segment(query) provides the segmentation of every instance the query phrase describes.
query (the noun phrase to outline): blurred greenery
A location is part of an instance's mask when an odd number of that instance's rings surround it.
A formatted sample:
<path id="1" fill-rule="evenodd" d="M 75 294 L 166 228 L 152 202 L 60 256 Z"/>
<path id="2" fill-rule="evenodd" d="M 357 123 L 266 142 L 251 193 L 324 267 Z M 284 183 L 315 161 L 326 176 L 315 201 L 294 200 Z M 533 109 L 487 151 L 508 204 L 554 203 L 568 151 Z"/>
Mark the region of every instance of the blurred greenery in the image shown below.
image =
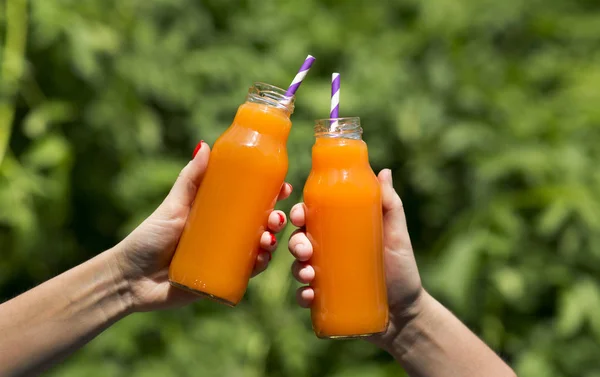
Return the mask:
<path id="1" fill-rule="evenodd" d="M 374 170 L 391 166 L 406 208 L 409 226 L 425 286 L 510 363 L 521 377 L 600 376 L 600 133 L 600 3 L 596 0 L 347 0 L 279 0 L 0 0 L 0 299 L 8 299 L 114 245 L 159 204 L 200 138 L 212 143 L 228 125 L 252 81 L 263 81 L 285 87 L 308 52 L 318 60 L 299 92 L 289 150 L 291 163 L 288 179 L 297 190 L 280 208 L 288 210 L 299 197 L 309 171 L 313 119 L 327 117 L 330 72 L 342 72 L 341 115 L 361 116 Z M 285 376 L 378 377 L 404 375 L 390 357 L 364 341 L 318 341 L 311 331 L 308 311 L 296 307 L 289 270 L 291 259 L 283 241 L 268 271 L 252 281 L 244 302 L 234 310 L 207 302 L 165 312 L 136 314 L 118 323 L 49 374 L 56 377 L 83 376 Z M 280 239 L 287 238 L 292 230 L 289 226 Z"/>

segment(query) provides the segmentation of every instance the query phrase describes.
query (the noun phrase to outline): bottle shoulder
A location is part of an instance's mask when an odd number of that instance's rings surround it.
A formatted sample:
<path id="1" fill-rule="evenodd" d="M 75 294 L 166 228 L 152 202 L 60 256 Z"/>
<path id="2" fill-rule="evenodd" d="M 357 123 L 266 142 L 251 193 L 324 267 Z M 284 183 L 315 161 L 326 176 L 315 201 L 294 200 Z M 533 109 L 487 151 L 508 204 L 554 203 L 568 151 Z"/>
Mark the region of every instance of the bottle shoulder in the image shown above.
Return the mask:
<path id="1" fill-rule="evenodd" d="M 304 188 L 304 195 L 305 201 L 318 200 L 325 198 L 332 200 L 336 200 L 339 198 L 353 198 L 357 201 L 379 201 L 381 197 L 381 190 L 379 182 L 373 171 L 370 167 L 362 167 L 364 168 L 346 169 L 323 169 L 311 171 Z"/>
<path id="2" fill-rule="evenodd" d="M 269 134 L 264 134 L 252 129 L 238 125 L 233 124 L 224 132 L 219 137 L 216 141 L 213 147 L 213 150 L 222 149 L 231 149 L 235 150 L 252 149 L 282 153 L 287 153 L 287 141 Z"/>
<path id="3" fill-rule="evenodd" d="M 218 166 L 225 168 L 235 167 L 235 169 L 268 170 L 287 171 L 289 165 L 286 145 L 273 138 L 245 130 L 235 129 L 230 129 L 219 137 L 212 147 L 209 163 L 209 166 Z"/>

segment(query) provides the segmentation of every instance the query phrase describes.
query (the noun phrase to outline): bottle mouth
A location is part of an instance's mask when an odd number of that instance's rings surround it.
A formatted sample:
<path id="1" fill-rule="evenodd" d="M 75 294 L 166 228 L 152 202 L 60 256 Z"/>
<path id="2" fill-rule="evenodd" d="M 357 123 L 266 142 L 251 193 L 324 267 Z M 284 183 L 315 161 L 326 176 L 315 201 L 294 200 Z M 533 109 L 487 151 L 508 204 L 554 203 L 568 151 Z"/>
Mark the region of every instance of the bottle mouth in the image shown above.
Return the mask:
<path id="1" fill-rule="evenodd" d="M 247 100 L 251 102 L 260 103 L 282 109 L 290 113 L 293 113 L 294 109 L 295 96 L 288 97 L 286 94 L 286 90 L 263 82 L 255 82 L 248 90 Z"/>
<path id="2" fill-rule="evenodd" d="M 316 120 L 314 128 L 315 137 L 344 138 L 361 140 L 363 131 L 360 125 L 360 117 L 345 117 L 343 118 L 329 118 Z"/>

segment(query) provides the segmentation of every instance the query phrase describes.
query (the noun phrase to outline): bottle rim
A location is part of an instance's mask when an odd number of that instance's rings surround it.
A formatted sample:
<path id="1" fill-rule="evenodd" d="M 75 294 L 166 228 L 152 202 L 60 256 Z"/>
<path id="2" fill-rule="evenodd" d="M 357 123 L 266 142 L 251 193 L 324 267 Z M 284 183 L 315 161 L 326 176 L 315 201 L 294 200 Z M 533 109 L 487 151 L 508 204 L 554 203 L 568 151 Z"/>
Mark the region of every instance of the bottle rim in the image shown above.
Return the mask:
<path id="1" fill-rule="evenodd" d="M 294 110 L 295 97 L 293 94 L 291 97 L 286 95 L 286 90 L 273 85 L 262 82 L 254 82 L 252 86 L 249 88 L 246 100 L 250 102 L 258 103 L 267 105 L 284 110 L 291 115 Z"/>
<path id="2" fill-rule="evenodd" d="M 362 136 L 363 130 L 360 124 L 360 117 L 342 117 L 340 118 L 329 118 L 319 119 L 315 121 L 314 132 L 315 137 L 333 137 L 362 140 Z"/>

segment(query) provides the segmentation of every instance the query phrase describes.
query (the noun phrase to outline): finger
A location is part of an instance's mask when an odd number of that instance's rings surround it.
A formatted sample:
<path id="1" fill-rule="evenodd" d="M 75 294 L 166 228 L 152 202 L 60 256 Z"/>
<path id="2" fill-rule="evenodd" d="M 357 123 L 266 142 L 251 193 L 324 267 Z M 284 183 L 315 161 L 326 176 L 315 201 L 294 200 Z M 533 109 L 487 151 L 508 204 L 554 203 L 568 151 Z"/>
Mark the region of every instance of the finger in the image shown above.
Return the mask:
<path id="1" fill-rule="evenodd" d="M 295 260 L 291 266 L 292 274 L 298 282 L 305 284 L 312 282 L 315 276 L 315 271 L 311 265 Z"/>
<path id="2" fill-rule="evenodd" d="M 194 158 L 183 168 L 170 192 L 164 202 L 169 208 L 176 208 L 179 206 L 191 206 L 208 164 L 210 152 L 210 147 L 205 142 L 201 141 Z"/>
<path id="3" fill-rule="evenodd" d="M 308 238 L 303 230 L 296 230 L 291 236 L 288 243 L 288 248 L 291 253 L 294 257 L 300 261 L 306 261 L 310 259 L 313 254 L 313 249 L 311 244 Z"/>
<path id="4" fill-rule="evenodd" d="M 284 200 L 288 198 L 291 194 L 293 190 L 292 184 L 285 182 L 282 186 L 277 198 L 278 201 Z"/>
<path id="5" fill-rule="evenodd" d="M 287 222 L 287 219 L 284 212 L 279 210 L 276 210 L 271 212 L 268 219 L 268 229 L 272 232 L 277 233 L 281 231 L 285 226 Z"/>
<path id="6" fill-rule="evenodd" d="M 267 231 L 265 231 L 262 235 L 260 241 L 260 248 L 264 251 L 270 252 L 269 253 L 269 254 L 274 251 L 277 247 L 277 240 L 274 234 Z"/>
<path id="7" fill-rule="evenodd" d="M 269 252 L 265 251 L 261 251 L 258 255 L 256 260 L 252 274 L 252 276 L 255 276 L 265 271 L 268 266 L 269 262 L 271 259 L 271 255 Z"/>
<path id="8" fill-rule="evenodd" d="M 295 205 L 291 208 L 290 215 L 290 220 L 293 225 L 297 227 L 304 227 L 305 225 L 305 207 L 304 203 L 299 203 Z"/>
<path id="9" fill-rule="evenodd" d="M 311 305 L 314 299 L 314 290 L 310 287 L 307 286 L 299 288 L 296 292 L 296 299 L 299 305 L 304 308 L 309 308 Z"/>
<path id="10" fill-rule="evenodd" d="M 384 218 L 384 236 L 386 244 L 390 247 L 396 249 L 410 249 L 411 247 L 409 234 L 407 228 L 406 220 L 402 201 L 393 187 L 392 172 L 388 169 L 384 169 L 379 173 L 378 178 L 381 184 L 383 212 Z"/>

